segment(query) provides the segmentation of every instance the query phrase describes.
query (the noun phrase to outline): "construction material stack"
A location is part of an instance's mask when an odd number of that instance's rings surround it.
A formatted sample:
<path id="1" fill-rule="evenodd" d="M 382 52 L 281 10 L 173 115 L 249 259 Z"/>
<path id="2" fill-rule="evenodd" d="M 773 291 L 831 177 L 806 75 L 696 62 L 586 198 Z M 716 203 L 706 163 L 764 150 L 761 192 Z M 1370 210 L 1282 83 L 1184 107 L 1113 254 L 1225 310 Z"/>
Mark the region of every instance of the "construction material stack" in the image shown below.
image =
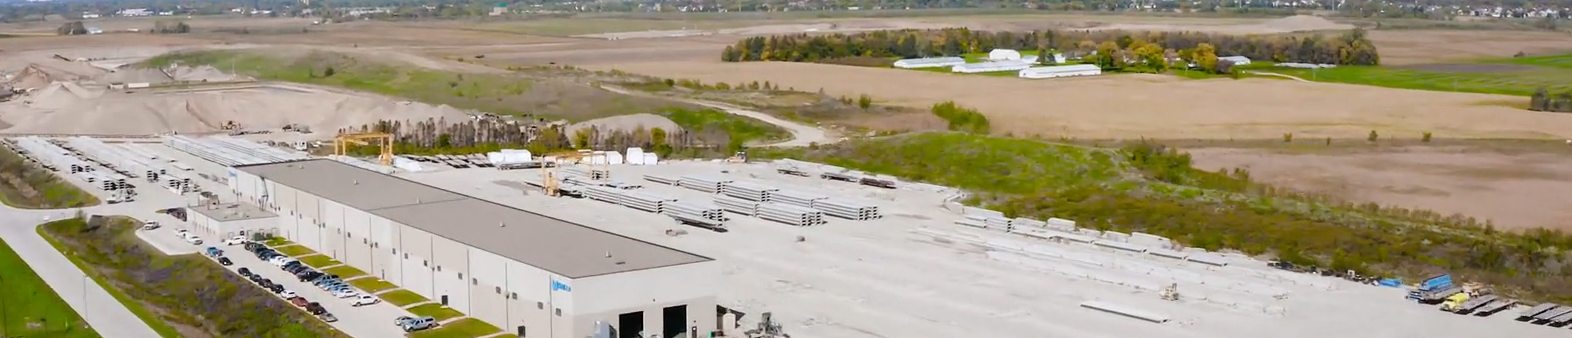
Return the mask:
<path id="1" fill-rule="evenodd" d="M 836 217 L 852 220 L 869 220 L 882 218 L 877 205 L 844 199 L 834 198 L 827 198 L 813 201 L 811 208 Z"/>
<path id="2" fill-rule="evenodd" d="M 678 183 L 679 186 L 698 191 L 714 194 L 720 192 L 723 186 L 733 182 L 732 180 L 703 176 L 689 175 L 687 176 L 682 176 Z"/>
<path id="3" fill-rule="evenodd" d="M 664 176 L 656 175 L 651 175 L 647 174 L 643 176 L 645 180 L 655 183 L 667 185 L 678 185 L 679 180 L 681 179 Z"/>
<path id="4" fill-rule="evenodd" d="M 777 188 L 745 182 L 730 182 L 720 185 L 720 193 L 723 195 L 756 202 L 770 202 L 769 197 L 770 193 L 780 190 Z"/>
<path id="5" fill-rule="evenodd" d="M 610 178 L 609 170 L 583 168 L 583 167 L 572 166 L 561 169 L 568 174 L 589 178 L 591 180 L 605 180 Z"/>
<path id="6" fill-rule="evenodd" d="M 821 225 L 826 223 L 823 218 L 823 212 L 809 208 L 765 202 L 757 204 L 757 217 L 763 219 L 787 224 L 797 226 L 806 226 Z"/>
<path id="7" fill-rule="evenodd" d="M 713 205 L 682 202 L 672 200 L 664 203 L 661 213 L 676 220 L 681 223 L 705 228 L 718 231 L 725 231 L 724 222 L 730 220 L 724 216 L 724 212 L 720 207 Z"/>
<path id="8" fill-rule="evenodd" d="M 754 216 L 758 214 L 760 203 L 726 196 L 715 196 L 714 199 L 715 204 L 724 210 L 748 216 Z M 687 182 L 686 177 L 683 182 Z"/>
<path id="9" fill-rule="evenodd" d="M 1426 304 L 1436 304 L 1441 302 L 1453 295 L 1463 292 L 1463 287 L 1454 284 L 1451 274 L 1440 274 L 1435 276 L 1425 279 L 1419 283 L 1415 289 L 1410 291 L 1406 297 L 1406 299 Z"/>
<path id="10" fill-rule="evenodd" d="M 621 195 L 620 204 L 627 207 L 639 210 L 656 213 L 662 213 L 666 204 L 671 203 L 675 203 L 678 199 L 637 191 L 627 191 Z"/>
<path id="11" fill-rule="evenodd" d="M 585 186 L 582 191 L 584 196 L 591 199 L 616 204 L 620 204 L 624 198 L 625 194 L 623 190 L 613 188 L 598 186 Z"/>
<path id="12" fill-rule="evenodd" d="M 770 191 L 766 197 L 766 200 L 775 203 L 803 207 L 807 207 L 811 208 L 816 201 L 827 199 L 828 196 L 794 190 L 783 189 L 779 190 Z"/>

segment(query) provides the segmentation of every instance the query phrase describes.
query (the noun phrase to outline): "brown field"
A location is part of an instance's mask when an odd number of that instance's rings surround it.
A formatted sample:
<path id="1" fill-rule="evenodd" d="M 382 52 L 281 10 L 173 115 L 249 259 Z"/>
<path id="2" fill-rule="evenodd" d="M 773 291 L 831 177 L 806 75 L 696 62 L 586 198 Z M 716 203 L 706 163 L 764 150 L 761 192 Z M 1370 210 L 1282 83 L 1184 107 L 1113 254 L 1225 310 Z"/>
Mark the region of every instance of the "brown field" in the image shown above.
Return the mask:
<path id="1" fill-rule="evenodd" d="M 1370 39 L 1375 42 L 1380 53 L 1382 63 L 1388 65 L 1401 65 L 1497 57 L 1509 57 L 1521 51 L 1527 54 L 1542 54 L 1572 51 L 1572 34 L 1540 31 L 1440 30 L 1411 30 L 1381 31 L 1370 32 Z"/>
<path id="2" fill-rule="evenodd" d="M 1492 221 L 1500 229 L 1525 229 L 1537 227 L 1572 230 L 1572 210 L 1565 209 L 1566 201 L 1572 198 L 1572 160 L 1566 151 L 1547 153 L 1505 153 L 1456 147 L 1404 147 L 1359 152 L 1291 153 L 1270 150 L 1213 148 L 1191 149 L 1197 167 L 1210 170 L 1221 168 L 1248 168 L 1253 179 L 1284 187 L 1333 195 L 1357 201 L 1457 213 Z"/>

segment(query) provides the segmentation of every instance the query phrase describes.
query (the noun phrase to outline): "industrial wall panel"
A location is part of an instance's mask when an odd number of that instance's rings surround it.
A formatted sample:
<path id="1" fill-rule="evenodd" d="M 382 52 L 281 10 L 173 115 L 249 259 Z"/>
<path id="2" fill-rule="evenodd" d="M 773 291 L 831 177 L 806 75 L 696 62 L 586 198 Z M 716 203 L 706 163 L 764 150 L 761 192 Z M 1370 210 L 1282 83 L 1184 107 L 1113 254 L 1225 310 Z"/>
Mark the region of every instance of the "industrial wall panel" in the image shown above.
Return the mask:
<path id="1" fill-rule="evenodd" d="M 498 285 L 471 284 L 469 288 L 468 301 L 468 308 L 458 310 L 488 323 L 496 323 L 493 325 L 500 325 L 506 323 L 508 314 L 507 292 L 503 291 Z"/>
<path id="2" fill-rule="evenodd" d="M 368 237 L 372 243 L 376 243 L 376 247 L 381 248 L 386 248 L 389 244 L 393 243 L 392 236 L 392 222 L 379 216 L 371 215 L 371 219 L 369 233 Z"/>
<path id="3" fill-rule="evenodd" d="M 471 286 L 469 268 L 468 245 L 440 237 L 432 237 L 432 243 L 434 271 L 434 286 L 437 297 L 432 299 L 441 302 L 443 297 L 447 298 L 445 305 L 469 314 L 469 290 Z"/>
<path id="4" fill-rule="evenodd" d="M 346 207 L 341 204 L 330 200 L 320 199 L 321 207 L 321 211 L 319 221 L 331 230 L 332 229 L 340 228 L 345 220 Z"/>
<path id="5" fill-rule="evenodd" d="M 361 269 L 365 269 L 370 265 L 368 229 L 371 216 L 364 212 L 350 208 L 346 208 L 343 217 L 343 227 L 340 239 L 340 249 L 346 263 Z M 361 229 L 357 232 L 353 229 Z"/>
<path id="6" fill-rule="evenodd" d="M 300 208 L 299 212 L 303 213 L 308 219 L 312 219 L 320 221 L 324 220 L 321 210 L 322 206 L 320 198 L 308 192 L 297 190 L 295 196 L 297 200 L 295 203 Z"/>
<path id="7" fill-rule="evenodd" d="M 509 296 L 506 302 L 505 320 L 501 320 L 494 322 L 486 321 L 497 325 L 508 333 L 519 334 L 519 327 L 524 327 L 526 336 L 520 337 L 551 337 L 549 328 L 546 323 L 549 319 L 548 311 L 537 307 L 537 302 L 533 300 L 526 300 L 521 297 L 514 299 L 513 292 L 505 291 Z M 483 316 L 481 320 L 487 320 Z"/>
<path id="8" fill-rule="evenodd" d="M 526 310 L 520 313 L 510 314 L 510 324 L 516 331 L 516 326 L 523 325 L 527 327 L 532 337 L 558 337 L 552 334 L 554 320 L 571 316 L 571 298 L 565 294 L 560 305 L 553 298 L 551 281 L 555 279 L 567 280 L 546 271 L 512 260 L 505 260 L 507 284 L 504 288 L 510 295 L 510 301 L 517 302 Z M 570 309 L 564 311 L 564 317 L 558 317 L 553 314 L 555 310 L 567 305 Z M 512 293 L 517 293 L 517 299 L 512 301 Z M 564 329 L 569 324 L 562 324 Z M 564 334 L 569 331 L 558 332 Z"/>
<path id="9" fill-rule="evenodd" d="M 277 183 L 260 177 L 255 178 L 260 191 L 256 192 L 261 195 L 261 199 L 265 202 L 261 206 L 270 210 L 281 211 L 287 209 L 292 211 L 294 209 L 289 209 L 281 202 L 277 188 Z"/>
<path id="10" fill-rule="evenodd" d="M 349 208 L 345 208 L 347 210 L 344 214 L 344 232 L 348 238 L 355 239 L 365 239 L 370 237 L 371 218 L 376 217 L 366 212 Z"/>
<path id="11" fill-rule="evenodd" d="M 575 295 L 573 305 L 574 313 L 599 313 L 652 303 L 659 303 L 675 300 L 683 300 L 715 296 L 720 275 L 720 266 L 715 260 L 667 267 L 641 270 L 575 279 L 571 291 Z M 642 285 L 637 288 L 625 287 L 628 285 Z"/>
<path id="12" fill-rule="evenodd" d="M 389 240 L 383 247 L 382 254 L 389 258 L 380 264 L 386 270 L 383 279 L 387 280 L 397 285 L 403 285 L 402 280 L 402 273 L 404 261 L 402 255 L 406 252 L 400 239 L 399 230 L 403 227 L 396 223 L 389 222 L 388 228 Z"/>
<path id="13" fill-rule="evenodd" d="M 349 265 L 366 271 L 374 271 L 373 256 L 373 251 L 368 238 L 360 237 L 355 238 L 346 238 L 344 258 L 344 262 Z"/>
<path id="14" fill-rule="evenodd" d="M 318 225 L 314 221 L 303 216 L 299 216 L 297 222 L 299 230 L 299 239 L 295 242 L 317 252 L 326 252 L 326 248 L 323 244 L 322 228 Z"/>
<path id="15" fill-rule="evenodd" d="M 401 265 L 401 278 L 403 283 L 399 285 L 404 288 L 421 295 L 429 299 L 435 299 L 435 294 L 432 288 L 432 270 L 422 265 L 422 263 L 427 261 L 427 258 L 411 254 L 403 257 L 407 257 Z"/>
<path id="16" fill-rule="evenodd" d="M 506 268 L 506 263 L 509 259 L 500 256 L 477 248 L 469 247 L 468 252 L 470 270 L 472 277 L 477 280 L 479 284 L 495 286 L 505 286 L 507 277 Z"/>
<path id="17" fill-rule="evenodd" d="M 374 216 L 370 216 L 370 234 L 367 239 L 370 243 L 367 256 L 368 255 L 370 262 L 364 267 L 369 274 L 386 280 L 386 276 L 389 262 L 396 262 L 396 260 L 392 260 L 392 252 L 396 245 L 390 245 L 389 236 L 390 221 L 380 217 Z"/>
<path id="18" fill-rule="evenodd" d="M 432 257 L 431 239 L 433 236 L 421 230 L 404 225 L 398 223 L 398 230 L 403 249 L 413 256 L 418 256 L 428 258 Z"/>
<path id="19" fill-rule="evenodd" d="M 298 231 L 295 222 L 298 219 L 292 216 L 281 215 L 276 220 L 279 231 L 277 235 L 286 239 L 293 241 L 298 241 Z"/>

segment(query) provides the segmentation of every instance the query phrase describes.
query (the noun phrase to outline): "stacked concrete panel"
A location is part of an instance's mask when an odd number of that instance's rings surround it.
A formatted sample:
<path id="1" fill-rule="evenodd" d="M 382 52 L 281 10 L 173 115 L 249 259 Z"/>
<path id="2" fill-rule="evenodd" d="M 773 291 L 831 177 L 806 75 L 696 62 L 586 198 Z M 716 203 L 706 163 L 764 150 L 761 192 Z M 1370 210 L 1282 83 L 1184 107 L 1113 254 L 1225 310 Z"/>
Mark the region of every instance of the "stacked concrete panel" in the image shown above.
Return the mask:
<path id="1" fill-rule="evenodd" d="M 724 210 L 748 216 L 754 216 L 758 214 L 759 206 L 760 203 L 726 196 L 715 196 L 714 199 L 715 204 Z"/>
<path id="2" fill-rule="evenodd" d="M 733 180 L 706 176 L 690 175 L 682 176 L 677 185 L 681 187 L 712 194 L 720 192 L 723 186 L 733 182 Z"/>
<path id="3" fill-rule="evenodd" d="M 828 198 L 812 201 L 811 208 L 836 217 L 853 220 L 869 220 L 882 218 L 877 205 L 836 198 Z"/>
<path id="4" fill-rule="evenodd" d="M 826 223 L 823 218 L 824 213 L 818 210 L 802 207 L 765 202 L 757 204 L 757 211 L 756 216 L 761 219 L 783 223 L 796 226 L 806 226 L 821 225 Z"/>
<path id="5" fill-rule="evenodd" d="M 778 188 L 746 182 L 737 182 L 734 181 L 720 184 L 719 193 L 723 195 L 750 201 L 761 202 L 769 202 L 770 193 L 780 190 Z"/>
<path id="6" fill-rule="evenodd" d="M 679 180 L 681 179 L 677 178 L 666 176 L 646 174 L 642 177 L 647 181 L 659 184 L 670 185 L 678 185 Z"/>

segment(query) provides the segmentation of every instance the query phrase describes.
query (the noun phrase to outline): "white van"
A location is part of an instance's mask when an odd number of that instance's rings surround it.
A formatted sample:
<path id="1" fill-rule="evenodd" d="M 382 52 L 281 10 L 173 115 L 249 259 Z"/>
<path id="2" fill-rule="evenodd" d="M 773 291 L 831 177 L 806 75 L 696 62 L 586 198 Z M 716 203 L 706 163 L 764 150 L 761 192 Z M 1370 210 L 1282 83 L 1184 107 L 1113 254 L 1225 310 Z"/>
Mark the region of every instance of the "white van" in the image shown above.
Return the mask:
<path id="1" fill-rule="evenodd" d="M 184 240 L 193 245 L 200 245 L 204 243 L 201 238 L 195 235 L 191 235 L 188 233 L 184 236 Z"/>

